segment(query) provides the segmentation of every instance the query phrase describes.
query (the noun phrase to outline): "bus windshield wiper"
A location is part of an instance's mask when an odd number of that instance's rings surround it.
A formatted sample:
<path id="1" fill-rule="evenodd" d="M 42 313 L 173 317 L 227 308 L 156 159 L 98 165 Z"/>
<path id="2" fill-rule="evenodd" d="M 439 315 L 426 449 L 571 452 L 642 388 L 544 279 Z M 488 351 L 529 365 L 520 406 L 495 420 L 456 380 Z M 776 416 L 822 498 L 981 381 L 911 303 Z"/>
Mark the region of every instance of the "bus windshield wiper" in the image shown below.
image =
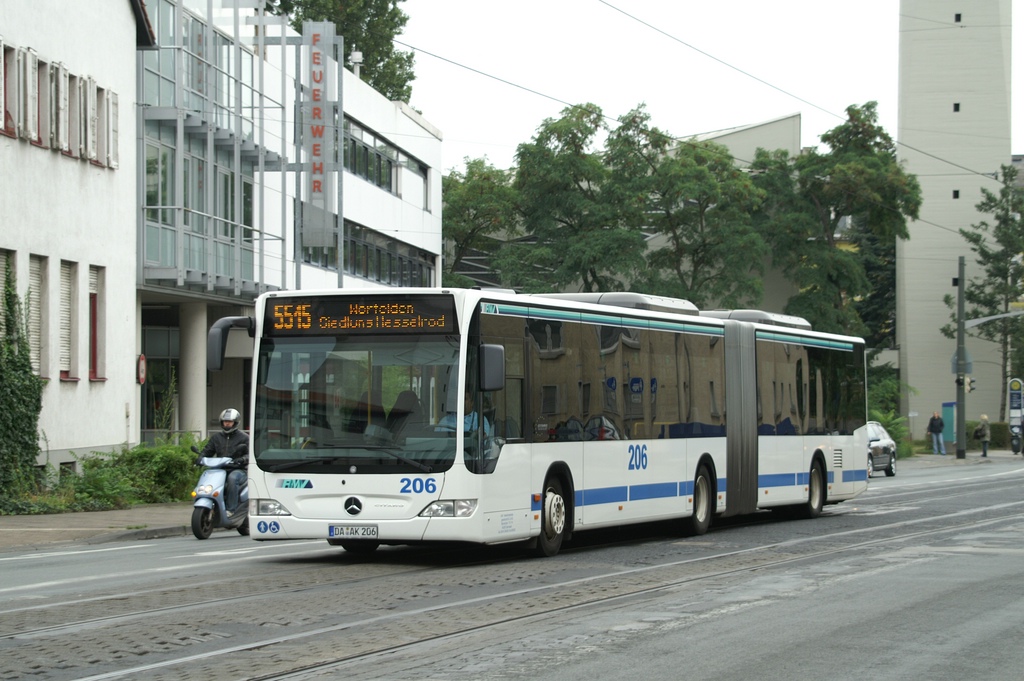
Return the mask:
<path id="1" fill-rule="evenodd" d="M 381 446 L 364 446 L 365 449 L 373 451 L 379 451 L 389 455 L 402 462 L 412 466 L 424 472 L 429 473 L 434 469 L 430 466 L 406 457 L 389 448 Z"/>

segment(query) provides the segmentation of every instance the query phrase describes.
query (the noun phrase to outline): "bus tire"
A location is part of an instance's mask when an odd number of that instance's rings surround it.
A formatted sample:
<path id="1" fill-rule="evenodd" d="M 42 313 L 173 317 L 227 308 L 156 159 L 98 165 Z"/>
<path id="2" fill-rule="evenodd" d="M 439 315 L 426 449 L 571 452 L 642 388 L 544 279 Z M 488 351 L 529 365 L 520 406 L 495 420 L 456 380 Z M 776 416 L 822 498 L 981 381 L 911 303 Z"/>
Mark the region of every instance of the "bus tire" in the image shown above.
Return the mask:
<path id="1" fill-rule="evenodd" d="M 544 489 L 541 501 L 541 530 L 537 543 L 536 550 L 538 555 L 546 557 L 553 557 L 559 552 L 565 535 L 567 512 L 561 480 L 555 476 L 550 476 L 545 480 Z"/>
<path id="2" fill-rule="evenodd" d="M 697 536 L 704 535 L 709 529 L 713 512 L 713 503 L 714 493 L 709 472 L 705 465 L 701 465 L 698 469 L 694 482 L 692 514 L 684 520 L 683 529 L 684 536 Z"/>
<path id="3" fill-rule="evenodd" d="M 811 467 L 808 482 L 808 498 L 806 502 L 799 507 L 800 511 L 799 516 L 806 519 L 817 518 L 821 513 L 824 505 L 825 497 L 825 476 L 820 461 L 814 460 Z"/>

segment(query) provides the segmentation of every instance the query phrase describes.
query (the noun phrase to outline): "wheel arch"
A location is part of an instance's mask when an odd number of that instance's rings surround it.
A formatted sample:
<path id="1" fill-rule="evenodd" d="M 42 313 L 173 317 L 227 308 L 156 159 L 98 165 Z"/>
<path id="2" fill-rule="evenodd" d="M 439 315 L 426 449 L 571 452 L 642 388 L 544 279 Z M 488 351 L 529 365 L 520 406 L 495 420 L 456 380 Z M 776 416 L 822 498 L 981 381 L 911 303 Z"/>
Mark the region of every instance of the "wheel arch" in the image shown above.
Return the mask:
<path id="1" fill-rule="evenodd" d="M 710 479 L 712 499 L 712 515 L 720 515 L 725 509 L 719 509 L 719 481 L 717 469 L 714 459 L 709 452 L 704 452 L 699 457 L 692 471 L 692 477 L 695 480 L 702 465 L 707 468 Z"/>
<path id="2" fill-rule="evenodd" d="M 566 509 L 566 523 L 565 540 L 571 539 L 575 523 L 576 490 L 572 473 L 570 466 L 564 461 L 551 462 L 546 471 L 543 480 L 547 480 L 550 477 L 557 477 L 561 483 L 563 490 Z"/>
<path id="3" fill-rule="evenodd" d="M 828 503 L 829 489 L 832 483 L 829 477 L 830 471 L 826 460 L 825 453 L 819 448 L 816 449 L 810 460 L 810 464 L 807 470 L 808 478 L 808 488 L 810 485 L 810 475 L 815 463 L 818 463 L 821 469 L 823 477 L 822 484 L 822 506 Z"/>

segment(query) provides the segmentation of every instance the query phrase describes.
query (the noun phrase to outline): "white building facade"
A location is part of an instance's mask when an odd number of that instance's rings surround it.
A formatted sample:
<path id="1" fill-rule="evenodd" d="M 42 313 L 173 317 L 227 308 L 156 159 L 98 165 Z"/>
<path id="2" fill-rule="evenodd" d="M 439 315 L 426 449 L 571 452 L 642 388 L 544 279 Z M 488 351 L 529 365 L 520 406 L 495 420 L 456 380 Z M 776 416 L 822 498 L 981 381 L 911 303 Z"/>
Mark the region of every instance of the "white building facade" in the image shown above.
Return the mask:
<path id="1" fill-rule="evenodd" d="M 0 42 L 3 46 L 3 127 L 0 133 L 0 267 L 10 268 L 23 304 L 27 306 L 33 369 L 46 380 L 39 424 L 42 462 L 73 464 L 75 455 L 138 439 L 140 420 L 137 366 L 135 270 L 136 174 L 134 109 L 136 72 L 132 58 L 137 50 L 154 47 L 142 2 L 86 0 L 70 5 L 59 0 L 0 3 Z"/>
<path id="2" fill-rule="evenodd" d="M 74 455 L 131 445 L 171 431 L 188 431 L 204 438 L 226 406 L 247 412 L 250 365 L 243 342 L 220 373 L 206 372 L 206 329 L 221 316 L 248 314 L 258 293 L 275 289 L 439 284 L 441 243 L 441 133 L 403 103 L 389 102 L 346 69 L 335 69 L 319 103 L 331 130 L 313 158 L 301 106 L 317 86 L 310 75 L 311 49 L 284 22 L 234 0 L 128 0 L 113 32 L 105 1 L 75 2 L 73 13 L 59 0 L 37 2 L 0 4 L 0 32 L 5 42 L 5 57 L 24 47 L 96 84 L 98 157 L 84 160 L 9 132 L 0 136 L 0 200 L 14 229 L 0 229 L 0 249 L 11 255 L 20 292 L 40 289 L 40 321 L 30 333 L 37 341 L 41 375 L 48 378 L 41 421 L 45 463 L 72 465 Z M 327 178 L 325 211 L 310 209 L 309 185 L 322 174 Z M 319 55 L 334 68 L 334 41 Z M 141 24 L 152 39 L 147 46 L 135 38 Z M 94 42 L 80 42 L 81 35 L 98 36 Z M 343 116 L 333 107 L 343 99 Z"/>
<path id="3" fill-rule="evenodd" d="M 897 243 L 897 338 L 901 379 L 914 389 L 903 396 L 902 414 L 908 416 L 914 437 L 922 438 L 931 413 L 938 411 L 944 415 L 946 440 L 953 441 L 953 412 L 949 405 L 957 399 L 951 363 L 956 349 L 955 340 L 944 337 L 938 329 L 950 322 L 951 309 L 942 301 L 945 295 L 957 296 L 952 280 L 957 276 L 959 256 L 965 258 L 967 280 L 983 275 L 959 230 L 992 218 L 976 211 L 982 187 L 999 194 L 997 175 L 1001 165 L 1011 163 L 1010 131 L 1011 2 L 1007 0 L 968 3 L 957 0 L 900 0 L 899 118 L 898 123 L 899 156 L 908 171 L 918 177 L 922 191 L 921 218 L 908 224 L 911 239 Z M 966 395 L 966 419 L 977 419 L 982 412 L 997 420 L 1003 383 L 998 349 L 994 343 L 968 338 L 967 346 L 979 390 Z"/>

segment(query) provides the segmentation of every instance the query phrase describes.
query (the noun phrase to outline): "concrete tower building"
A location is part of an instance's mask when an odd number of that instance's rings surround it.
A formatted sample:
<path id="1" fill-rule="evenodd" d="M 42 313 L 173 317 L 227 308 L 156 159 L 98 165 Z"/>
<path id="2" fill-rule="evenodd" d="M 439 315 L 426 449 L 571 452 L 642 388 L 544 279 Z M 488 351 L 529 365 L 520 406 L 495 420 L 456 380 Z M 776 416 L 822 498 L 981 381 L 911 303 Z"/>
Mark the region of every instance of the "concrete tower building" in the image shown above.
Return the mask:
<path id="1" fill-rule="evenodd" d="M 921 438 L 933 410 L 944 414 L 946 439 L 952 442 L 956 391 L 951 363 L 957 344 L 940 333 L 940 327 L 950 322 L 950 309 L 942 299 L 948 294 L 954 296 L 959 256 L 965 257 L 967 281 L 982 274 L 959 230 L 992 218 L 976 211 L 983 187 L 998 193 L 997 172 L 1011 161 L 1011 0 L 968 2 L 961 0 L 901 0 L 900 17 L 898 142 L 900 158 L 921 183 L 923 201 L 919 220 L 909 224 L 910 240 L 897 244 L 897 338 L 902 380 L 916 391 L 904 396 L 901 412 L 909 417 L 913 436 Z M 982 412 L 998 419 L 1002 382 L 998 347 L 992 343 L 968 337 L 967 348 L 979 389 L 966 397 L 966 419 L 976 419 Z"/>

